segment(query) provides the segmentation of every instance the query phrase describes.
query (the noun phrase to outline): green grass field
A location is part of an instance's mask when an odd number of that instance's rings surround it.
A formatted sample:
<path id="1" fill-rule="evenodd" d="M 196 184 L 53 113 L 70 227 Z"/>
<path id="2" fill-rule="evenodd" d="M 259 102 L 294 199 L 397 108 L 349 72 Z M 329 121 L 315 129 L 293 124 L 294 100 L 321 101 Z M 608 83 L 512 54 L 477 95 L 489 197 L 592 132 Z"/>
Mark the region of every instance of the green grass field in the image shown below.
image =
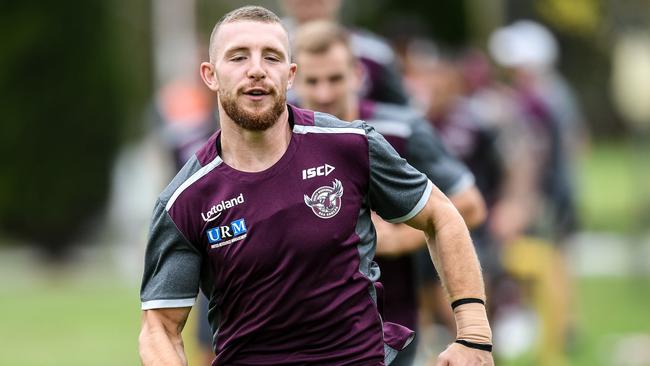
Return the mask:
<path id="1" fill-rule="evenodd" d="M 576 343 L 571 355 L 574 365 L 615 365 L 607 359 L 614 352 L 612 340 L 618 337 L 639 333 L 650 334 L 650 313 L 647 308 L 650 301 L 650 279 L 623 279 L 605 278 L 582 280 L 579 284 L 579 291 L 577 313 L 579 325 Z"/>
<path id="2" fill-rule="evenodd" d="M 27 287 L 6 288 L 2 292 L 0 304 L 0 343 L 3 349 L 0 353 L 0 365 L 26 366 L 67 365 L 138 365 L 137 350 L 137 339 L 139 319 L 139 305 L 138 290 L 104 284 L 96 287 L 67 282 L 53 283 L 44 281 Z"/>
<path id="3" fill-rule="evenodd" d="M 643 205 L 650 206 L 650 173 L 647 167 L 647 159 L 650 153 L 649 149 L 634 148 L 622 142 L 601 142 L 593 147 L 580 163 L 577 182 L 577 193 L 579 200 L 579 210 L 583 228 L 592 231 L 612 231 L 622 233 L 638 229 L 648 229 L 647 223 L 640 219 L 639 214 L 644 210 Z"/>

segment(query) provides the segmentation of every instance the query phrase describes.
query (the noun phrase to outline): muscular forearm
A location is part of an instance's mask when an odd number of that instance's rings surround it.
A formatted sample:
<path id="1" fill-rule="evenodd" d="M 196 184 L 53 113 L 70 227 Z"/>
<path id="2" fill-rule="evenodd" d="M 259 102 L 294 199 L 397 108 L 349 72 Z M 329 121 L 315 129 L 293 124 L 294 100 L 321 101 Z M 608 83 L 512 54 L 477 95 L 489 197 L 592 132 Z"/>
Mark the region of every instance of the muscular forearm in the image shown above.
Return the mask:
<path id="1" fill-rule="evenodd" d="M 457 340 L 461 342 L 470 342 L 473 347 L 491 347 L 492 337 L 484 305 L 475 301 L 485 301 L 484 286 L 479 262 L 470 238 L 469 233 L 458 213 L 444 197 L 439 197 L 436 203 L 432 222 L 425 231 L 429 251 L 441 277 L 442 282 L 452 303 L 460 300 L 473 302 L 455 306 L 454 310 L 457 332 Z"/>
<path id="2" fill-rule="evenodd" d="M 139 350 L 142 363 L 145 366 L 153 365 L 178 366 L 187 366 L 187 361 L 184 351 L 183 343 L 180 331 L 183 327 L 179 327 L 166 325 L 158 319 L 149 316 L 148 318 L 146 313 L 143 317 L 143 322 L 139 340 Z"/>
<path id="3" fill-rule="evenodd" d="M 158 330 L 153 330 L 145 334 L 144 329 L 140 337 L 140 344 L 139 348 L 141 360 L 144 366 L 154 365 L 185 366 L 187 363 L 184 353 L 182 341 L 179 335 L 178 339 L 170 338 L 164 331 Z"/>
<path id="4" fill-rule="evenodd" d="M 466 226 L 459 214 L 449 201 L 441 201 L 436 204 L 436 211 L 432 225 L 428 225 L 425 231 L 428 247 L 441 279 L 451 301 L 468 297 L 484 299 L 484 287 L 479 263 Z"/>

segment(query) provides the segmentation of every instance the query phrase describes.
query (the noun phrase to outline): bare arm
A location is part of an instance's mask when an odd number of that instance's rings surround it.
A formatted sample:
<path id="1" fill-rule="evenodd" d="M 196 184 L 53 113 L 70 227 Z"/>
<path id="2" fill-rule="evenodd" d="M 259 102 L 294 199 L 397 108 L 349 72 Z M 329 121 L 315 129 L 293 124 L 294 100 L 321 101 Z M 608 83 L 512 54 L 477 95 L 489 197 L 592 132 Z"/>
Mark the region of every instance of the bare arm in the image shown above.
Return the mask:
<path id="1" fill-rule="evenodd" d="M 466 298 L 486 299 L 480 266 L 466 226 L 462 218 L 449 199 L 434 186 L 426 206 L 413 218 L 406 222 L 410 226 L 424 231 L 431 256 L 450 301 Z M 483 305 L 477 304 L 464 304 L 454 309 L 457 328 L 457 338 L 475 343 L 486 344 L 491 344 L 491 333 Z M 438 365 L 463 365 L 467 364 L 488 365 L 493 365 L 492 355 L 488 352 L 453 343 L 439 357 Z"/>
<path id="2" fill-rule="evenodd" d="M 181 332 L 187 320 L 191 307 L 183 307 L 181 308 L 173 308 L 145 310 L 142 316 L 142 326 L 139 338 L 139 350 L 142 364 L 145 366 L 153 365 L 157 366 L 161 365 L 168 366 L 187 366 L 187 360 L 184 351 L 183 341 L 181 336 Z"/>
<path id="3" fill-rule="evenodd" d="M 414 217 L 405 223 L 412 227 L 424 231 L 428 247 L 433 261 L 441 277 L 444 286 L 451 301 L 466 297 L 485 298 L 483 281 L 479 263 L 470 238 L 468 230 L 462 218 L 449 199 L 437 188 L 433 187 L 430 198 L 423 209 Z"/>

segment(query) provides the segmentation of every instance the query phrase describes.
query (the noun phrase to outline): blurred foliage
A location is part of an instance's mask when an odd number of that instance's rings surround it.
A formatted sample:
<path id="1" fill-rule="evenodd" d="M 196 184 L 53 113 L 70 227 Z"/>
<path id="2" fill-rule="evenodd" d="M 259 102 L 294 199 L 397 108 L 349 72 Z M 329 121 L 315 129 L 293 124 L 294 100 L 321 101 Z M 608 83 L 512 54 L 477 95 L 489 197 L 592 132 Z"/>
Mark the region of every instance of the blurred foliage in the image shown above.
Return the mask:
<path id="1" fill-rule="evenodd" d="M 565 30 L 569 32 L 584 35 L 589 35 L 594 33 L 602 22 L 599 0 L 574 0 L 570 1 L 562 0 L 537 0 L 536 6 L 539 13 L 546 22 L 559 29 Z"/>
<path id="2" fill-rule="evenodd" d="M 342 13 L 345 22 L 357 26 L 362 26 L 379 32 L 390 39 L 394 39 L 413 34 L 424 37 L 429 37 L 445 45 L 452 46 L 463 45 L 468 39 L 469 33 L 466 14 L 466 6 L 464 1 L 450 0 L 428 1 L 409 0 L 391 1 L 385 0 L 381 1 L 373 0 L 356 0 L 345 2 L 346 9 Z"/>
<path id="3" fill-rule="evenodd" d="M 233 10 L 241 6 L 250 5 L 256 5 L 265 7 L 275 12 L 280 16 L 283 16 L 279 4 L 279 0 L 231 0 L 225 1 L 203 0 L 195 0 L 196 5 L 197 27 L 198 32 L 207 43 L 211 32 L 217 21 L 228 12 Z"/>
<path id="4" fill-rule="evenodd" d="M 602 48 L 595 42 L 587 42 L 583 39 L 571 34 L 558 34 L 561 52 L 559 64 L 559 69 L 571 84 L 575 91 L 586 120 L 586 124 L 592 134 L 600 138 L 622 138 L 628 131 L 628 127 L 612 102 L 610 90 L 610 83 L 612 60 L 610 51 Z"/>
<path id="5" fill-rule="evenodd" d="M 4 160 L 0 172 L 0 228 L 5 234 L 34 242 L 55 255 L 61 253 L 65 247 L 101 209 L 109 191 L 110 167 L 122 135 L 126 108 L 124 89 L 115 55 L 116 49 L 111 26 L 112 3 L 98 0 L 83 1 L 63 0 L 55 2 L 13 1 L 0 3 L 0 33 L 3 37 L 0 61 L 0 78 L 2 125 L 0 137 Z"/>
<path id="6" fill-rule="evenodd" d="M 151 101 L 151 96 L 153 92 L 153 67 L 151 40 L 151 6 L 150 1 L 113 0 L 110 9 L 110 27 L 106 30 L 110 33 L 112 44 L 111 50 L 113 66 L 117 69 L 116 81 L 126 117 L 120 124 L 123 139 L 128 141 L 139 138 L 146 131 L 147 125 L 142 123 L 144 106 Z"/>

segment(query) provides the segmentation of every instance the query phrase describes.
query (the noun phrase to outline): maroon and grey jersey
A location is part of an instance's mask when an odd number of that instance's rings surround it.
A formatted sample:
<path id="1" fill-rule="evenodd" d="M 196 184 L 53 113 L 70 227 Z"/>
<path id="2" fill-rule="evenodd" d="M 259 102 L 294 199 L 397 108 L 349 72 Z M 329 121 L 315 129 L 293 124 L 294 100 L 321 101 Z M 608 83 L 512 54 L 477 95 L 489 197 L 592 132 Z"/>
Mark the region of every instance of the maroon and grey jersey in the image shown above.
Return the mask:
<path id="1" fill-rule="evenodd" d="M 423 173 L 447 196 L 452 196 L 470 187 L 475 183 L 475 179 L 469 168 L 451 154 L 445 146 L 442 140 L 423 116 L 409 107 L 393 104 L 382 103 L 365 99 L 360 104 L 360 118 L 369 124 L 376 132 L 380 133 L 407 162 Z"/>
<path id="2" fill-rule="evenodd" d="M 407 162 L 423 173 L 447 196 L 452 196 L 474 185 L 474 176 L 465 165 L 448 153 L 442 142 L 428 122 L 411 108 L 392 104 L 376 103 L 365 99 L 360 105 L 360 117 L 364 120 L 385 138 Z M 381 270 L 381 282 L 385 291 L 384 308 L 384 319 L 415 329 L 417 322 L 417 306 L 416 289 L 417 283 L 415 276 L 416 263 L 413 255 L 404 255 L 396 257 L 378 257 L 376 260 Z"/>
<path id="3" fill-rule="evenodd" d="M 155 208 L 147 250 L 141 292 L 142 309 L 193 306 L 199 285 L 210 300 L 208 317 L 215 335 L 216 364 L 267 365 L 271 364 L 380 365 L 388 362 L 413 339 L 410 329 L 382 321 L 377 309 L 375 283 L 380 273 L 374 261 L 375 233 L 370 218 L 371 209 L 390 222 L 403 222 L 415 216 L 425 205 L 434 186 L 428 179 L 402 159 L 384 138 L 365 123 L 340 121 L 329 115 L 289 106 L 292 135 L 288 148 L 280 160 L 267 170 L 254 173 L 238 171 L 223 163 L 218 152 L 219 131 L 189 161 L 160 196 Z"/>

